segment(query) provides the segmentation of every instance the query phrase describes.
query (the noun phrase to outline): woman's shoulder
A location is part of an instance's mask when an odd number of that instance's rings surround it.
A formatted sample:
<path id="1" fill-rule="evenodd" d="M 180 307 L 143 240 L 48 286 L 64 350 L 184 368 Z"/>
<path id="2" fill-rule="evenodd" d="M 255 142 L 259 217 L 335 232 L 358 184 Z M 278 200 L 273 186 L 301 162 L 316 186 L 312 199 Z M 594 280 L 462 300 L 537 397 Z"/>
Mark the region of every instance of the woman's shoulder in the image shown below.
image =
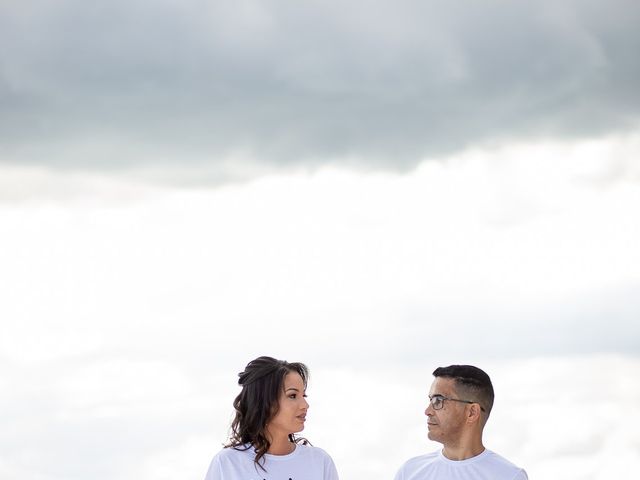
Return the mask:
<path id="1" fill-rule="evenodd" d="M 219 480 L 227 478 L 228 472 L 246 468 L 247 465 L 252 463 L 251 453 L 249 451 L 231 447 L 225 447 L 214 455 L 210 463 L 205 480 Z"/>
<path id="2" fill-rule="evenodd" d="M 297 445 L 303 454 L 298 457 L 304 460 L 305 465 L 312 465 L 314 469 L 322 473 L 323 480 L 338 480 L 338 473 L 334 462 L 330 455 L 322 448 L 309 445 Z"/>
<path id="3" fill-rule="evenodd" d="M 213 458 L 214 461 L 223 461 L 235 460 L 249 456 L 252 457 L 253 453 L 253 449 L 250 447 L 248 448 L 244 446 L 238 446 L 234 447 L 225 447 L 220 450 Z"/>
<path id="4" fill-rule="evenodd" d="M 296 448 L 301 448 L 301 453 L 307 455 L 319 458 L 326 458 L 331 459 L 330 455 L 323 449 L 319 447 L 313 446 L 307 443 L 308 444 L 298 444 Z"/>
<path id="5" fill-rule="evenodd" d="M 267 454 L 265 459 L 268 461 L 273 459 L 279 461 L 291 460 L 295 458 L 304 457 L 308 459 L 325 460 L 331 461 L 331 457 L 323 448 L 301 443 L 296 445 L 296 449 L 294 453 L 280 457 Z M 226 447 L 219 451 L 213 458 L 213 462 L 218 463 L 224 463 L 231 462 L 235 463 L 241 461 L 254 461 L 255 451 L 251 446 L 247 447 L 242 445 L 235 447 Z"/>

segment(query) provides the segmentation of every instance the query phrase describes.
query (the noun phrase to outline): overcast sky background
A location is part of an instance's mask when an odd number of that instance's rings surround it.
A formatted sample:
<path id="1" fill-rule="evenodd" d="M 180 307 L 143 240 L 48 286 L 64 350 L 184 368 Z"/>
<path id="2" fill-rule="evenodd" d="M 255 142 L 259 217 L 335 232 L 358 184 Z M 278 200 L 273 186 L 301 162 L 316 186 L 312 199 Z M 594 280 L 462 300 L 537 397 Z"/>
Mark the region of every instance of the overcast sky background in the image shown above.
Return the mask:
<path id="1" fill-rule="evenodd" d="M 424 407 L 433 368 L 449 363 L 473 363 L 486 368 L 494 380 L 498 400 L 486 433 L 486 445 L 526 468 L 532 478 L 604 480 L 640 469 L 640 66 L 640 3 L 633 1 L 446 2 L 120 1 L 0 1 L 0 477 L 33 480 L 103 480 L 200 479 L 227 434 L 238 373 L 251 358 L 264 354 L 307 363 L 312 370 L 306 436 L 333 456 L 343 479 L 389 480 L 405 459 L 439 447 L 427 440 Z"/>

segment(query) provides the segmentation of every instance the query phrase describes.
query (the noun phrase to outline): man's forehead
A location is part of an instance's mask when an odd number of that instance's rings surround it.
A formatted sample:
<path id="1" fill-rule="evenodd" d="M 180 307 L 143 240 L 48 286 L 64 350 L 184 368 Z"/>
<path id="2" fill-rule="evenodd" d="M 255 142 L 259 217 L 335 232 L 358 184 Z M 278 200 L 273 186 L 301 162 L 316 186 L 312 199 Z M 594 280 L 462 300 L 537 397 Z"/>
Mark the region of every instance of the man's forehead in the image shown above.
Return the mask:
<path id="1" fill-rule="evenodd" d="M 441 395 L 446 396 L 450 395 L 455 392 L 455 383 L 454 379 L 443 377 L 436 377 L 432 383 L 430 389 L 429 393 L 431 396 L 436 395 Z"/>

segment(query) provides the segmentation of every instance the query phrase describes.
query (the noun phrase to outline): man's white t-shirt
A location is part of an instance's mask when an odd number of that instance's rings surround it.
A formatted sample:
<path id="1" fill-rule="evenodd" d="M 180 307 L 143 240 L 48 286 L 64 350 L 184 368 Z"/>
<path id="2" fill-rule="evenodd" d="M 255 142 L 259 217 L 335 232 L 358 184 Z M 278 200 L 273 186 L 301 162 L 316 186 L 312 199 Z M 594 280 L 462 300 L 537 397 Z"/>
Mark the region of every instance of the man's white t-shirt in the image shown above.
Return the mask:
<path id="1" fill-rule="evenodd" d="M 252 447 L 247 450 L 236 450 L 232 448 L 225 448 L 215 455 L 210 464 L 205 480 L 339 480 L 336 468 L 330 456 L 322 449 L 308 445 L 297 444 L 295 450 L 287 455 L 277 455 L 265 454 L 260 463 L 265 470 L 255 464 L 255 451 Z"/>
<path id="2" fill-rule="evenodd" d="M 472 458 L 456 461 L 448 459 L 439 451 L 412 458 L 403 465 L 395 476 L 395 480 L 528 480 L 526 472 L 503 457 L 489 450 L 485 449 L 482 453 Z"/>

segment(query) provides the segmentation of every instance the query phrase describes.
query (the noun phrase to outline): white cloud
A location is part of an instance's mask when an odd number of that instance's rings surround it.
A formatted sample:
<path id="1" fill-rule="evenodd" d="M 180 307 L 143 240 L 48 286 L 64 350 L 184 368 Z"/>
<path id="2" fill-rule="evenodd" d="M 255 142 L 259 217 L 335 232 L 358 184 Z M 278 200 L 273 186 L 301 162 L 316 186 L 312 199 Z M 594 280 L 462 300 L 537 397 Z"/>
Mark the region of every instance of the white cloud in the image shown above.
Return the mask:
<path id="1" fill-rule="evenodd" d="M 333 454 L 345 478 L 388 478 L 406 457 L 424 451 L 421 410 L 431 365 L 461 362 L 488 364 L 501 393 L 490 431 L 491 445 L 526 466 L 533 478 L 557 468 L 568 478 L 601 478 L 605 471 L 587 459 L 612 460 L 612 442 L 621 441 L 627 461 L 637 462 L 637 388 L 626 379 L 637 377 L 639 245 L 637 172 L 626 161 L 637 156 L 637 137 L 612 137 L 597 143 L 506 146 L 473 150 L 436 162 L 426 162 L 409 174 L 362 174 L 327 168 L 308 174 L 274 175 L 212 189 L 150 187 L 101 175 L 64 176 L 57 172 L 3 167 L 6 185 L 21 184 L 0 205 L 0 277 L 2 333 L 0 340 L 0 396 L 5 427 L 0 435 L 0 471 L 49 480 L 97 477 L 96 468 L 104 478 L 167 478 L 181 467 L 179 453 L 164 468 L 156 461 L 169 451 L 182 452 L 189 463 L 209 449 L 195 446 L 205 440 L 212 449 L 225 439 L 237 373 L 248 360 L 261 354 L 308 362 L 313 370 L 311 398 L 316 398 L 308 430 L 310 438 Z M 582 474 L 570 471 L 577 458 L 585 460 Z M 198 478 L 198 468 L 191 464 L 182 470 Z M 386 438 L 402 439 L 389 448 Z M 592 357 L 602 351 L 621 355 Z"/>
<path id="2" fill-rule="evenodd" d="M 567 147 L 551 144 L 543 147 L 514 146 L 493 151 L 478 150 L 441 162 L 426 162 L 411 175 L 372 174 L 364 176 L 337 170 L 323 170 L 313 175 L 275 176 L 213 190 L 137 189 L 135 184 L 84 176 L 74 179 L 39 173 L 32 185 L 31 201 L 3 204 L 1 288 L 8 294 L 2 311 L 19 343 L 5 336 L 2 349 L 15 360 L 86 354 L 106 348 L 110 342 L 127 349 L 143 338 L 151 350 L 177 337 L 201 345 L 212 341 L 226 353 L 245 333 L 234 329 L 199 336 L 193 333 L 230 320 L 260 330 L 267 324 L 282 328 L 299 319 L 323 322 L 330 338 L 337 329 L 354 336 L 365 319 L 372 343 L 398 320 L 426 333 L 430 325 L 450 321 L 472 324 L 475 318 L 495 327 L 518 315 L 525 331 L 538 323 L 537 314 L 568 328 L 572 317 L 591 319 L 616 312 L 619 334 L 603 335 L 612 349 L 618 335 L 632 349 L 637 330 L 626 322 L 639 310 L 633 294 L 638 288 L 640 227 L 635 210 L 640 195 L 633 175 L 610 181 L 609 166 L 617 161 L 584 154 L 586 146 Z M 625 143 L 613 138 L 613 146 L 587 144 L 597 152 L 619 152 Z M 337 339 L 338 350 L 350 343 Z M 63 188 L 71 187 L 66 196 L 58 195 Z M 549 339 L 543 330 L 540 340 Z"/>

